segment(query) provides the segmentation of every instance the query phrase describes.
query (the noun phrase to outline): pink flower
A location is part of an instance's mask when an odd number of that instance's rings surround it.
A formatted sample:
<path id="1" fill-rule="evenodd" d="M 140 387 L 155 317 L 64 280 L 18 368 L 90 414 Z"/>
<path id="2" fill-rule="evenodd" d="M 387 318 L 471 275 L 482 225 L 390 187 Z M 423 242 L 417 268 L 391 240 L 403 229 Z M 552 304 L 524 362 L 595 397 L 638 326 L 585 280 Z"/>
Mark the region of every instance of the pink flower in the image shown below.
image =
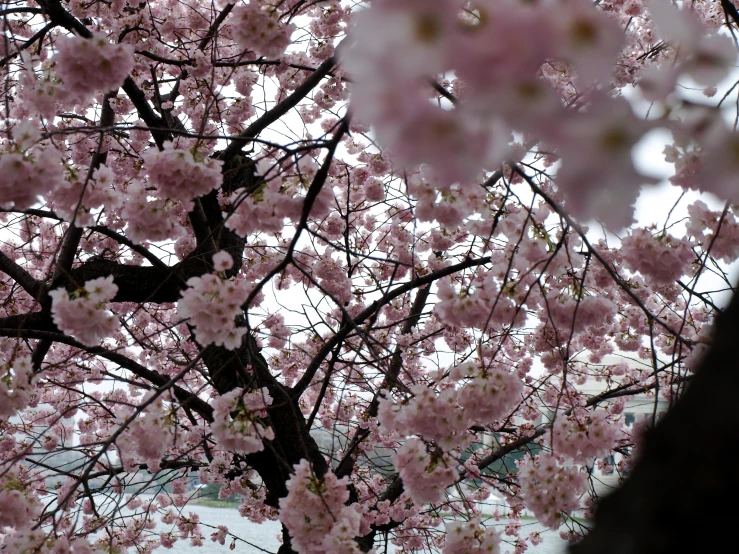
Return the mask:
<path id="1" fill-rule="evenodd" d="M 563 113 L 559 119 L 551 121 L 542 130 L 548 141 L 557 145 L 557 151 L 562 160 L 562 168 L 558 171 L 555 181 L 558 187 L 565 195 L 567 209 L 576 215 L 584 215 L 601 218 L 607 226 L 617 230 L 631 224 L 633 217 L 633 205 L 638 195 L 641 183 L 656 183 L 654 179 L 641 175 L 634 166 L 631 153 L 634 146 L 650 128 L 649 124 L 637 118 L 632 111 L 627 101 L 622 98 L 612 99 L 602 94 L 596 94 L 591 99 L 586 111 L 579 113 Z"/>
<path id="2" fill-rule="evenodd" d="M 213 542 L 217 542 L 222 545 L 226 544 L 225 543 L 225 539 L 228 533 L 228 527 L 220 525 L 217 527 L 218 531 L 211 534 L 211 539 Z"/>
<path id="3" fill-rule="evenodd" d="M 207 194 L 222 184 L 223 178 L 221 171 L 223 162 L 212 158 L 198 159 L 194 156 L 193 151 L 176 149 L 172 142 L 166 142 L 162 151 L 154 150 L 149 150 L 142 155 L 145 161 L 151 183 L 157 187 L 161 198 L 180 201 L 187 210 L 192 209 L 192 202 L 195 198 Z"/>
<path id="4" fill-rule="evenodd" d="M 126 467 L 135 467 L 135 464 L 143 462 L 147 464 L 150 471 L 156 471 L 162 459 L 173 443 L 175 436 L 161 397 L 159 397 L 151 404 L 129 426 L 126 431 L 116 442 L 117 447 L 122 459 L 122 464 Z M 148 399 L 153 393 L 145 395 L 144 400 Z M 119 419 L 123 419 L 123 415 L 119 415 Z"/>
<path id="5" fill-rule="evenodd" d="M 56 41 L 57 53 L 54 59 L 56 72 L 64 84 L 65 91 L 84 100 L 96 92 L 104 92 L 117 90 L 122 84 L 134 66 L 134 49 L 132 45 L 124 44 L 112 44 L 104 33 L 94 32 L 92 38 L 86 39 L 79 37 L 61 37 Z"/>
<path id="6" fill-rule="evenodd" d="M 360 517 L 359 513 L 345 504 L 349 498 L 348 478 L 337 479 L 330 470 L 320 479 L 314 475 L 311 467 L 307 460 L 301 460 L 300 464 L 294 465 L 295 473 L 287 482 L 288 495 L 280 500 L 280 520 L 290 532 L 293 547 L 298 554 L 360 554 L 354 537 L 359 535 Z"/>
<path id="7" fill-rule="evenodd" d="M 480 522 L 479 518 L 474 518 L 468 522 L 458 521 L 446 523 L 446 534 L 442 554 L 498 554 L 500 551 L 500 537 L 493 527 L 483 527 Z"/>
<path id="8" fill-rule="evenodd" d="M 184 235 L 184 230 L 178 222 L 182 208 L 165 198 L 157 198 L 150 196 L 143 183 L 137 180 L 132 180 L 129 184 L 123 197 L 124 203 L 121 213 L 121 217 L 127 224 L 126 233 L 134 243 L 139 244 L 147 241 L 156 242 Z"/>
<path id="9" fill-rule="evenodd" d="M 383 72 L 382 80 L 412 80 L 422 75 L 438 73 L 447 67 L 447 61 L 457 30 L 455 23 L 459 6 L 454 0 L 442 0 L 431 2 L 408 1 L 398 2 L 385 0 L 374 4 L 372 9 L 360 11 L 354 18 L 354 45 L 342 53 L 342 61 L 347 70 L 364 85 L 371 86 L 377 75 L 378 70 Z"/>
<path id="10" fill-rule="evenodd" d="M 284 318 L 281 314 L 277 313 L 269 317 L 263 322 L 263 326 L 270 330 L 270 337 L 267 345 L 276 348 L 283 348 L 286 344 L 288 339 L 292 333 L 289 327 L 285 325 Z"/>
<path id="11" fill-rule="evenodd" d="M 279 22 L 279 16 L 272 7 L 263 9 L 259 0 L 251 0 L 249 4 L 237 6 L 232 12 L 232 33 L 236 41 L 241 47 L 254 51 L 257 55 L 272 58 L 280 57 L 289 45 L 292 32 L 296 29 L 292 24 L 285 25 Z"/>
<path id="12" fill-rule="evenodd" d="M 449 325 L 461 327 L 473 327 L 479 329 L 487 329 L 512 325 L 517 327 L 524 324 L 526 316 L 526 310 L 519 308 L 511 297 L 500 293 L 492 274 L 487 274 L 483 278 L 473 282 L 474 288 L 468 287 L 462 289 L 463 292 L 457 293 L 449 279 L 443 279 L 439 281 L 439 301 L 436 305 L 434 310 L 440 320 Z"/>
<path id="13" fill-rule="evenodd" d="M 170 532 L 160 532 L 160 545 L 165 548 L 172 549 L 177 541 L 177 536 Z"/>
<path id="14" fill-rule="evenodd" d="M 379 202 L 385 199 L 385 189 L 382 181 L 374 177 L 369 177 L 363 186 L 366 199 L 371 202 Z"/>
<path id="15" fill-rule="evenodd" d="M 220 251 L 213 255 L 213 264 L 215 271 L 220 272 L 226 271 L 232 268 L 234 264 L 234 260 L 228 252 L 224 251 Z"/>
<path id="16" fill-rule="evenodd" d="M 536 456 L 528 456 L 517 463 L 519 470 L 518 475 L 522 493 L 525 498 L 527 507 L 532 510 L 539 521 L 545 526 L 555 529 L 560 526 L 563 520 L 561 512 L 570 512 L 579 507 L 579 498 L 586 490 L 587 480 L 584 472 L 575 467 L 562 466 L 554 455 L 546 453 L 541 453 Z"/>
<path id="17" fill-rule="evenodd" d="M 245 393 L 243 389 L 235 389 L 218 397 L 214 402 L 214 420 L 212 426 L 213 434 L 221 450 L 240 453 L 245 455 L 264 450 L 263 440 L 271 440 L 275 438 L 274 431 L 264 423 L 260 416 L 264 416 L 265 408 L 271 404 L 272 400 L 266 388 L 261 390 Z"/>
<path id="18" fill-rule="evenodd" d="M 719 234 L 715 235 L 721 216 L 721 211 L 711 211 L 704 202 L 699 200 L 688 206 L 689 219 L 686 228 L 688 236 L 692 236 L 696 241 L 702 243 L 704 250 L 711 244 L 711 255 L 724 261 L 730 263 L 739 258 L 739 223 L 733 213 L 727 212 L 722 221 Z"/>
<path id="19" fill-rule="evenodd" d="M 32 386 L 34 374 L 29 356 L 16 354 L 12 359 L 0 365 L 0 424 L 27 406 L 31 399 Z"/>
<path id="20" fill-rule="evenodd" d="M 559 454 L 563 454 L 578 463 L 587 463 L 593 458 L 605 455 L 615 446 L 620 434 L 619 426 L 608 420 L 608 413 L 603 410 L 596 410 L 589 412 L 582 410 L 577 410 L 569 417 L 559 416 L 556 420 L 552 431 L 554 442 L 554 447 Z"/>
<path id="21" fill-rule="evenodd" d="M 457 182 L 466 183 L 473 180 L 483 166 L 493 167 L 503 160 L 506 150 L 495 142 L 497 136 L 508 136 L 495 122 L 480 121 L 476 115 L 461 108 L 449 111 L 416 99 L 403 102 L 395 102 L 395 108 L 403 114 L 389 112 L 382 117 L 395 120 L 395 125 L 379 125 L 377 130 L 379 139 L 392 151 L 395 159 L 405 167 L 412 167 L 426 162 L 438 177 L 442 188 Z"/>
<path id="22" fill-rule="evenodd" d="M 511 373 L 500 367 L 492 366 L 481 370 L 478 364 L 467 363 L 452 369 L 451 376 L 456 379 L 470 379 L 459 392 L 458 397 L 459 404 L 465 411 L 469 418 L 484 424 L 488 424 L 508 414 L 521 400 L 521 394 L 523 387 L 521 380 L 515 373 Z"/>
<path id="23" fill-rule="evenodd" d="M 22 489 L 13 489 L 12 477 L 0 481 L 0 530 L 6 527 L 20 528 L 30 526 L 33 522 L 39 511 L 39 505 L 35 495 L 29 495 Z"/>
<path id="24" fill-rule="evenodd" d="M 193 277 L 187 281 L 188 288 L 183 291 L 181 299 L 178 304 L 178 312 L 181 317 L 190 319 L 190 323 L 194 326 L 196 339 L 203 345 L 213 344 L 222 345 L 226 348 L 232 350 L 239 346 L 246 331 L 246 327 L 236 327 L 235 318 L 242 313 L 241 305 L 245 302 L 251 288 L 250 284 L 242 279 L 224 279 L 215 274 L 206 274 L 201 277 Z"/>
<path id="25" fill-rule="evenodd" d="M 276 192 L 272 190 L 272 185 L 268 184 L 260 196 L 254 194 L 238 202 L 233 212 L 226 221 L 226 226 L 241 236 L 246 237 L 255 232 L 260 231 L 276 233 L 282 230 L 286 217 L 295 222 L 299 219 L 303 201 L 302 197 L 293 197 L 289 195 Z"/>
<path id="26" fill-rule="evenodd" d="M 52 146 L 26 153 L 15 151 L 0 154 L 0 201 L 0 207 L 7 208 L 26 209 L 31 207 L 38 202 L 38 198 L 66 184 L 60 155 Z"/>
<path id="27" fill-rule="evenodd" d="M 458 479 L 459 475 L 455 468 L 456 463 L 448 454 L 438 451 L 431 454 L 427 451 L 426 443 L 417 438 L 409 438 L 392 457 L 393 463 L 403 481 L 404 489 L 417 504 L 438 503 L 443 499 L 446 489 Z"/>
<path id="28" fill-rule="evenodd" d="M 617 20 L 610 17 L 601 10 L 595 9 L 591 2 L 583 0 L 565 2 L 552 10 L 560 35 L 556 43 L 559 48 L 558 57 L 572 63 L 579 77 L 586 84 L 596 81 L 607 82 L 611 76 L 612 69 L 621 51 L 624 40 L 623 32 Z"/>
<path id="29" fill-rule="evenodd" d="M 724 78 L 736 59 L 736 52 L 729 36 L 707 33 L 707 29 L 693 9 L 687 3 L 679 10 L 668 0 L 650 0 L 648 4 L 652 18 L 661 34 L 677 48 L 677 64 L 680 69 L 692 77 L 699 85 L 708 87 L 716 85 Z"/>
<path id="30" fill-rule="evenodd" d="M 559 330 L 559 334 L 563 337 L 571 331 L 579 333 L 592 327 L 598 327 L 612 322 L 617 312 L 617 305 L 604 296 L 588 295 L 578 300 L 571 297 L 565 297 L 561 299 L 552 299 L 544 307 L 541 316 L 545 321 L 549 320 Z"/>
<path id="31" fill-rule="evenodd" d="M 689 264 L 695 260 L 695 255 L 692 250 L 692 243 L 686 239 L 680 239 L 667 235 L 658 238 L 646 229 L 634 229 L 630 235 L 622 239 L 621 249 L 626 267 L 632 271 L 640 273 L 646 277 L 648 281 L 658 286 L 672 284 L 687 272 Z"/>
<path id="32" fill-rule="evenodd" d="M 450 449 L 464 441 L 464 434 L 474 415 L 464 411 L 457 402 L 457 390 L 453 389 L 443 390 L 437 395 L 432 388 L 420 383 L 411 387 L 410 392 L 414 395 L 403 404 L 396 404 L 390 399 L 382 398 L 378 410 L 378 420 L 386 433 L 394 431 L 402 435 L 418 435 L 435 442 L 442 448 Z"/>
<path id="33" fill-rule="evenodd" d="M 47 68 L 39 79 L 34 69 L 32 59 L 26 50 L 20 53 L 25 66 L 19 77 L 20 90 L 19 97 L 26 107 L 48 120 L 54 118 L 58 104 L 68 100 L 75 102 L 77 98 L 67 98 L 63 84 L 59 82 L 54 73 Z"/>
<path id="34" fill-rule="evenodd" d="M 335 260 L 327 256 L 317 259 L 313 269 L 315 277 L 319 278 L 321 287 L 325 292 L 333 297 L 342 305 L 346 305 L 351 302 L 352 298 L 351 289 L 351 283 L 343 266 Z"/>
<path id="35" fill-rule="evenodd" d="M 83 288 L 73 292 L 71 297 L 67 290 L 62 288 L 50 291 L 49 295 L 52 299 L 52 312 L 54 323 L 64 332 L 72 335 L 85 345 L 97 345 L 101 340 L 114 334 L 120 326 L 120 322 L 114 314 L 104 309 L 104 304 L 113 299 L 118 290 L 118 286 L 114 284 L 112 276 L 94 279 L 86 282 Z"/>

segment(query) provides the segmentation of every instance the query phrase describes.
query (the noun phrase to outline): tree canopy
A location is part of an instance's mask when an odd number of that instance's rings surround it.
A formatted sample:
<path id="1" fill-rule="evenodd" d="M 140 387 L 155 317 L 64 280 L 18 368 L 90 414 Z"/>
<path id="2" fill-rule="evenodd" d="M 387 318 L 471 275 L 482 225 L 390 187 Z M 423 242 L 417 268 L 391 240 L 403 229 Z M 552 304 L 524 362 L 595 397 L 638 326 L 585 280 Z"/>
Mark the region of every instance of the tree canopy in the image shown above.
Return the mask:
<path id="1" fill-rule="evenodd" d="M 316 0 L 179 0 L 7 0 L 2 3 L 0 166 L 0 550 L 15 553 L 81 554 L 139 552 L 237 539 L 240 529 L 206 529 L 186 509 L 201 494 L 188 488 L 193 478 L 225 498 L 240 495 L 239 513 L 250 522 L 281 521 L 283 554 L 346 554 L 375 551 L 471 553 L 536 550 L 542 536 L 521 526 L 524 513 L 575 542 L 578 552 L 670 552 L 693 543 L 722 494 L 739 491 L 735 463 L 739 301 L 730 302 L 734 262 L 739 258 L 739 91 L 735 78 L 739 13 L 733 2 L 657 0 Z M 672 171 L 651 219 L 634 216 L 639 194 L 662 178 L 634 160 L 638 152 L 657 143 Z M 600 504 L 593 470 L 613 470 L 626 485 Z M 631 426 L 624 409 L 635 397 L 652 407 Z M 708 447 L 717 455 L 699 460 L 686 480 L 682 456 L 698 457 Z M 660 422 L 658 403 L 671 407 Z"/>

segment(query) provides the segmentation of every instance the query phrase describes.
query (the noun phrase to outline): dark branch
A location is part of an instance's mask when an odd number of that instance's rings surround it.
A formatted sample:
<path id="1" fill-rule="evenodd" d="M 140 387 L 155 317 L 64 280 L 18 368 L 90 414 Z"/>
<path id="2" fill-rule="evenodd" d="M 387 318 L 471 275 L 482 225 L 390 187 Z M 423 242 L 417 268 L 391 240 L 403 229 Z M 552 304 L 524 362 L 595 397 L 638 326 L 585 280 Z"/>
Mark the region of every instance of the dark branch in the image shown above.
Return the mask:
<path id="1" fill-rule="evenodd" d="M 330 74 L 337 62 L 334 56 L 325 61 L 299 86 L 287 97 L 248 126 L 239 137 L 234 139 L 223 152 L 220 158 L 227 162 L 239 153 L 252 139 L 256 137 L 270 125 L 278 120 L 296 106 L 320 83 L 323 78 Z"/>
<path id="2" fill-rule="evenodd" d="M 469 268 L 487 264 L 491 261 L 490 257 L 475 259 L 470 259 L 415 279 L 396 288 L 386 294 L 380 299 L 375 301 L 361 312 L 348 324 L 344 325 L 328 340 L 324 344 L 314 357 L 299 380 L 292 389 L 292 396 L 299 397 L 307 389 L 321 364 L 334 347 L 348 336 L 354 328 L 362 323 L 394 299 L 415 289 L 431 283 L 441 278 Z"/>
<path id="3" fill-rule="evenodd" d="M 42 289 L 42 283 L 33 278 L 30 274 L 8 257 L 4 253 L 0 252 L 0 271 L 6 274 L 22 287 L 29 295 L 36 299 L 39 297 Z"/>
<path id="4" fill-rule="evenodd" d="M 170 380 L 170 378 L 147 368 L 123 355 L 101 347 L 87 346 L 60 332 L 10 327 L 0 327 L 0 336 L 7 337 L 16 337 L 45 340 L 69 345 L 88 353 L 108 360 L 129 371 L 135 375 L 159 387 L 166 385 Z M 207 421 L 211 423 L 213 410 L 208 403 L 177 385 L 173 385 L 172 390 L 175 396 L 182 405 L 186 405 L 197 413 Z M 0 323 L 7 324 L 9 318 L 4 318 Z"/>

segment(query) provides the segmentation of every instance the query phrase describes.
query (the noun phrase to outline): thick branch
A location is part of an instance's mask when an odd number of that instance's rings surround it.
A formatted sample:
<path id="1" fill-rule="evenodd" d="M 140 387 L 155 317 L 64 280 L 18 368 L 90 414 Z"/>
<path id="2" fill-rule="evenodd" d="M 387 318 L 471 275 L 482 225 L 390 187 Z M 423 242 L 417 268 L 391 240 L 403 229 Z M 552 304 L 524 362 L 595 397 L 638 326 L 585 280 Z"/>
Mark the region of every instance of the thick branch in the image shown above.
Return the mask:
<path id="1" fill-rule="evenodd" d="M 732 2 L 729 0 L 721 0 L 721 4 L 724 11 L 727 16 L 730 16 L 733 22 L 739 27 L 739 12 Z"/>
<path id="2" fill-rule="evenodd" d="M 71 287 L 76 287 L 88 280 L 112 275 L 115 283 L 119 288 L 113 302 L 152 302 L 157 303 L 176 302 L 180 297 L 180 292 L 185 286 L 186 281 L 191 277 L 199 276 L 212 270 L 207 261 L 200 256 L 195 255 L 176 265 L 165 269 L 158 267 L 127 265 L 110 260 L 99 258 L 93 259 L 70 271 L 68 276 L 62 276 L 49 288 L 56 288 L 60 286 Z"/>
<path id="3" fill-rule="evenodd" d="M 168 129 L 166 123 L 163 118 L 158 115 L 150 104 L 144 92 L 136 84 L 130 76 L 125 80 L 122 88 L 133 104 L 138 114 L 150 130 L 157 146 L 161 149 L 164 143 L 173 140 L 172 135 Z"/>
<path id="4" fill-rule="evenodd" d="M 37 0 L 37 3 L 42 7 L 43 11 L 49 18 L 52 22 L 63 27 L 69 31 L 74 33 L 84 38 L 92 38 L 92 32 L 81 22 L 67 11 L 58 0 Z"/>
<path id="5" fill-rule="evenodd" d="M 43 331 L 58 332 L 57 328 L 53 323 L 48 313 L 40 311 L 29 312 L 29 313 L 13 315 L 0 318 L 0 328 L 11 329 L 32 329 L 38 331 Z"/>
<path id="6" fill-rule="evenodd" d="M 336 64 L 335 56 L 325 61 L 299 86 L 283 100 L 271 109 L 266 112 L 252 123 L 236 138 L 226 148 L 220 158 L 227 162 L 239 153 L 248 144 L 250 140 L 256 137 L 270 125 L 278 120 L 296 106 L 332 71 Z"/>
<path id="7" fill-rule="evenodd" d="M 41 292 L 42 287 L 42 283 L 33 278 L 28 272 L 3 253 L 0 251 L 0 271 L 8 275 L 30 295 L 34 298 L 38 298 Z"/>

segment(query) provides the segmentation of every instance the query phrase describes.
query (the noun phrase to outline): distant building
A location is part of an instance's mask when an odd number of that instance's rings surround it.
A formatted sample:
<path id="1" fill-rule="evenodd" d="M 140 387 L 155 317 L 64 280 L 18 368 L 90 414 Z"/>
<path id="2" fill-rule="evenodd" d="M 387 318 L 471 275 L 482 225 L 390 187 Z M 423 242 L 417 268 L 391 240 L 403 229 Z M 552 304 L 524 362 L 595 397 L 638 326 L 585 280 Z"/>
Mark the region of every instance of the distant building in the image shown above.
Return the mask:
<path id="1" fill-rule="evenodd" d="M 625 403 L 621 421 L 627 429 L 632 429 L 640 421 L 654 417 L 658 419 L 667 411 L 669 402 L 663 398 L 652 394 L 641 393 L 620 397 Z M 628 450 L 624 448 L 623 453 L 616 452 L 603 459 L 594 459 L 587 469 L 590 474 L 594 493 L 598 496 L 605 495 L 613 489 L 626 474 L 619 466 Z M 509 453 L 486 468 L 483 473 L 504 477 L 508 473 L 517 473 L 516 461 L 529 454 L 536 455 L 542 448 L 532 442 L 524 447 Z M 611 382 L 610 387 L 605 380 L 599 381 L 590 377 L 583 385 L 575 385 L 577 390 L 589 397 L 593 397 L 618 387 L 618 383 Z M 505 433 L 485 433 L 483 437 L 484 446 L 495 451 L 497 444 L 504 444 Z M 554 415 L 553 411 L 542 409 L 540 419 L 534 424 L 538 428 L 551 422 Z M 635 363 L 625 358 L 613 356 L 604 358 L 604 364 L 625 363 L 631 367 L 635 367 Z M 615 400 L 611 399 L 597 404 L 602 408 L 607 406 Z M 513 427 L 523 423 L 522 418 L 515 418 L 512 422 Z M 466 458 L 474 448 L 479 448 L 482 444 L 472 447 L 462 455 Z M 475 481 L 467 481 L 471 487 L 475 486 Z M 501 509 L 505 509 L 505 502 L 501 500 Z"/>
<path id="2" fill-rule="evenodd" d="M 638 422 L 646 420 L 650 423 L 653 418 L 659 420 L 669 408 L 669 402 L 662 397 L 653 393 L 649 394 L 645 393 L 637 394 L 619 397 L 625 400 L 622 423 L 627 429 L 632 430 Z M 607 494 L 618 485 L 619 481 L 627 475 L 627 471 L 619 471 L 619 464 L 624 458 L 623 454 L 616 452 L 603 459 L 597 460 L 589 467 L 592 479 L 595 494 L 599 496 Z M 590 396 L 596 396 L 608 390 L 609 385 L 603 380 L 599 381 L 590 377 L 584 384 L 575 386 L 579 391 Z M 630 367 L 646 367 L 619 356 L 607 356 L 602 363 L 611 364 L 625 363 Z M 606 400 L 598 405 L 604 407 L 610 404 L 614 400 Z M 620 386 L 612 381 L 610 385 L 610 390 Z M 635 386 L 627 389 L 635 390 Z"/>

